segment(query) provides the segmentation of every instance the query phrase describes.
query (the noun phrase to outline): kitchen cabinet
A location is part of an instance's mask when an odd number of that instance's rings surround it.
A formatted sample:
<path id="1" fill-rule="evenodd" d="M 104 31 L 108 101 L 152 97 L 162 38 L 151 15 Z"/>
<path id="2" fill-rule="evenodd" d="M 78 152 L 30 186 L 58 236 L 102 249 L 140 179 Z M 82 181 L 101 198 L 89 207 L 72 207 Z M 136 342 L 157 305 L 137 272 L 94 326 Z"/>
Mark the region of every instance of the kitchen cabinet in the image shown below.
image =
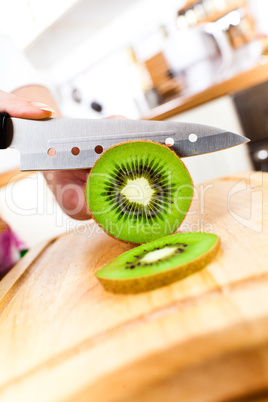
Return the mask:
<path id="1" fill-rule="evenodd" d="M 244 130 L 245 134 L 251 141 L 248 145 L 253 163 L 256 170 L 268 171 L 268 117 L 267 113 L 268 95 L 268 81 L 257 86 L 252 87 L 244 91 L 239 92 L 233 95 L 233 100 L 238 114 Z"/>

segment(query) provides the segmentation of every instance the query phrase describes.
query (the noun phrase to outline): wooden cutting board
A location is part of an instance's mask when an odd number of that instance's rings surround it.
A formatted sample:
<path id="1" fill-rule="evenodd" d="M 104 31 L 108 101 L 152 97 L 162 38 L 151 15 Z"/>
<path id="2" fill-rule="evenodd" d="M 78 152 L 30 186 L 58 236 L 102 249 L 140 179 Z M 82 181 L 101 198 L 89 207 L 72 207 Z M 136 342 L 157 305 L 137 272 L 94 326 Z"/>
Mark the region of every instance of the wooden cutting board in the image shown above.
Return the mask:
<path id="1" fill-rule="evenodd" d="M 244 395 L 251 395 L 255 402 L 258 394 L 268 392 L 268 174 L 249 172 L 241 175 L 219 179 L 197 187 L 191 209 L 182 227 L 183 231 L 198 230 L 213 231 L 221 237 L 221 248 L 215 260 L 202 271 L 172 285 L 143 294 L 126 296 L 110 294 L 104 291 L 94 275 L 96 269 L 132 247 L 108 237 L 93 223 L 79 228 L 76 233 L 68 234 L 42 244 L 30 251 L 0 283 L 0 401 L 36 402 L 59 401 L 79 402 L 172 401 L 192 402 L 246 400 Z"/>

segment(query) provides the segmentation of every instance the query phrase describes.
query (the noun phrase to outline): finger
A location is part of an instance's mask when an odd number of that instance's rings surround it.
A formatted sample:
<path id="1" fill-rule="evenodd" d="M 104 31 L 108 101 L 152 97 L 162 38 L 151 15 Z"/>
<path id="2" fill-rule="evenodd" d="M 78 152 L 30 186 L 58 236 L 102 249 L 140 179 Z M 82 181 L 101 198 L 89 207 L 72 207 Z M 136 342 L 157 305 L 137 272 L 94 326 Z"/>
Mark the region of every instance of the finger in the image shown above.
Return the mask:
<path id="1" fill-rule="evenodd" d="M 53 113 L 53 109 L 52 109 L 47 105 L 40 103 L 36 102 L 32 102 L 26 99 L 17 97 L 17 96 L 5 92 L 0 90 L 0 112 L 4 112 L 8 114 L 13 117 L 33 119 L 41 119 L 51 117 Z"/>

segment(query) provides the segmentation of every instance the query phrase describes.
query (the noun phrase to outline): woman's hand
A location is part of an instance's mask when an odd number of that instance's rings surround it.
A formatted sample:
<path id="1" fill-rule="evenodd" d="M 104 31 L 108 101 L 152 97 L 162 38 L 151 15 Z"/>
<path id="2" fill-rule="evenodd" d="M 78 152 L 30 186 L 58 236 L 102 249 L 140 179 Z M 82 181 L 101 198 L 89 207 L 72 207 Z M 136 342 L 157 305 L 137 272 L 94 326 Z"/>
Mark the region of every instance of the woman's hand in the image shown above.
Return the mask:
<path id="1" fill-rule="evenodd" d="M 49 187 L 63 211 L 72 218 L 80 220 L 86 220 L 92 218 L 86 203 L 84 194 L 87 180 L 90 170 L 82 169 L 80 170 L 64 170 L 48 171 L 42 172 L 45 178 Z M 5 92 L 0 90 L 0 112 L 5 112 L 13 117 L 33 119 L 39 119 L 48 118 L 52 116 L 59 117 L 61 116 L 53 98 L 47 88 L 40 86 L 35 86 L 32 85 L 20 88 L 15 92 L 17 96 Z M 111 116 L 108 118 L 125 119 L 121 116 Z M 48 104 L 53 105 L 53 110 Z M 45 103 L 37 102 L 40 100 Z"/>
<path id="2" fill-rule="evenodd" d="M 63 211 L 72 218 L 84 220 L 91 217 L 85 201 L 84 192 L 89 170 L 60 170 L 58 171 L 47 171 L 43 173 L 49 187 Z M 32 119 L 42 119 L 51 117 L 54 115 L 60 117 L 60 113 L 51 95 L 47 88 L 40 86 L 29 86 L 20 88 L 15 92 L 18 96 L 0 90 L 0 112 L 8 113 L 12 117 Z M 45 103 L 37 102 L 38 98 L 52 104 L 56 112 L 49 106 Z"/>
<path id="3" fill-rule="evenodd" d="M 45 104 L 38 102 L 33 102 L 27 99 L 21 98 L 16 96 L 12 94 L 7 93 L 1 90 L 0 91 L 0 112 L 2 113 L 4 112 L 8 114 L 13 117 L 33 119 L 41 119 L 51 117 L 54 111 L 52 108 Z"/>

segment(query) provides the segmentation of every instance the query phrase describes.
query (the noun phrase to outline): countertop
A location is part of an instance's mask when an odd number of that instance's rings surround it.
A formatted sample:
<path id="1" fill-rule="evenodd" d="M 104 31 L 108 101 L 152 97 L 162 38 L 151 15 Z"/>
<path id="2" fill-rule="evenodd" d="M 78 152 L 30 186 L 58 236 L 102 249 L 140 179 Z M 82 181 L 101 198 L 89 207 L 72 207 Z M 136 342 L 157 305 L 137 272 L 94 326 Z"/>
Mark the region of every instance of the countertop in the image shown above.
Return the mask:
<path id="1" fill-rule="evenodd" d="M 263 392 L 267 395 L 268 383 L 268 306 L 267 299 L 268 277 L 268 207 L 268 173 L 245 172 L 234 176 L 223 177 L 196 188 L 196 196 L 183 225 L 183 230 L 201 230 L 218 233 L 221 240 L 221 247 L 215 259 L 203 270 L 171 285 L 148 292 L 135 295 L 117 295 L 105 292 L 94 274 L 99 268 L 133 246 L 119 241 L 101 231 L 92 221 L 83 228 L 45 242 L 31 249 L 6 276 L 0 283 L 0 402 L 26 401 L 31 402 L 138 402 L 174 402 L 215 401 L 254 400 Z"/>
<path id="2" fill-rule="evenodd" d="M 245 71 L 226 80 L 216 84 L 198 93 L 187 96 L 181 96 L 165 103 L 149 111 L 142 116 L 142 119 L 149 120 L 164 120 L 171 117 L 218 98 L 232 93 L 241 91 L 264 82 L 268 80 L 268 63 L 263 65 L 259 65 L 252 69 Z"/>

